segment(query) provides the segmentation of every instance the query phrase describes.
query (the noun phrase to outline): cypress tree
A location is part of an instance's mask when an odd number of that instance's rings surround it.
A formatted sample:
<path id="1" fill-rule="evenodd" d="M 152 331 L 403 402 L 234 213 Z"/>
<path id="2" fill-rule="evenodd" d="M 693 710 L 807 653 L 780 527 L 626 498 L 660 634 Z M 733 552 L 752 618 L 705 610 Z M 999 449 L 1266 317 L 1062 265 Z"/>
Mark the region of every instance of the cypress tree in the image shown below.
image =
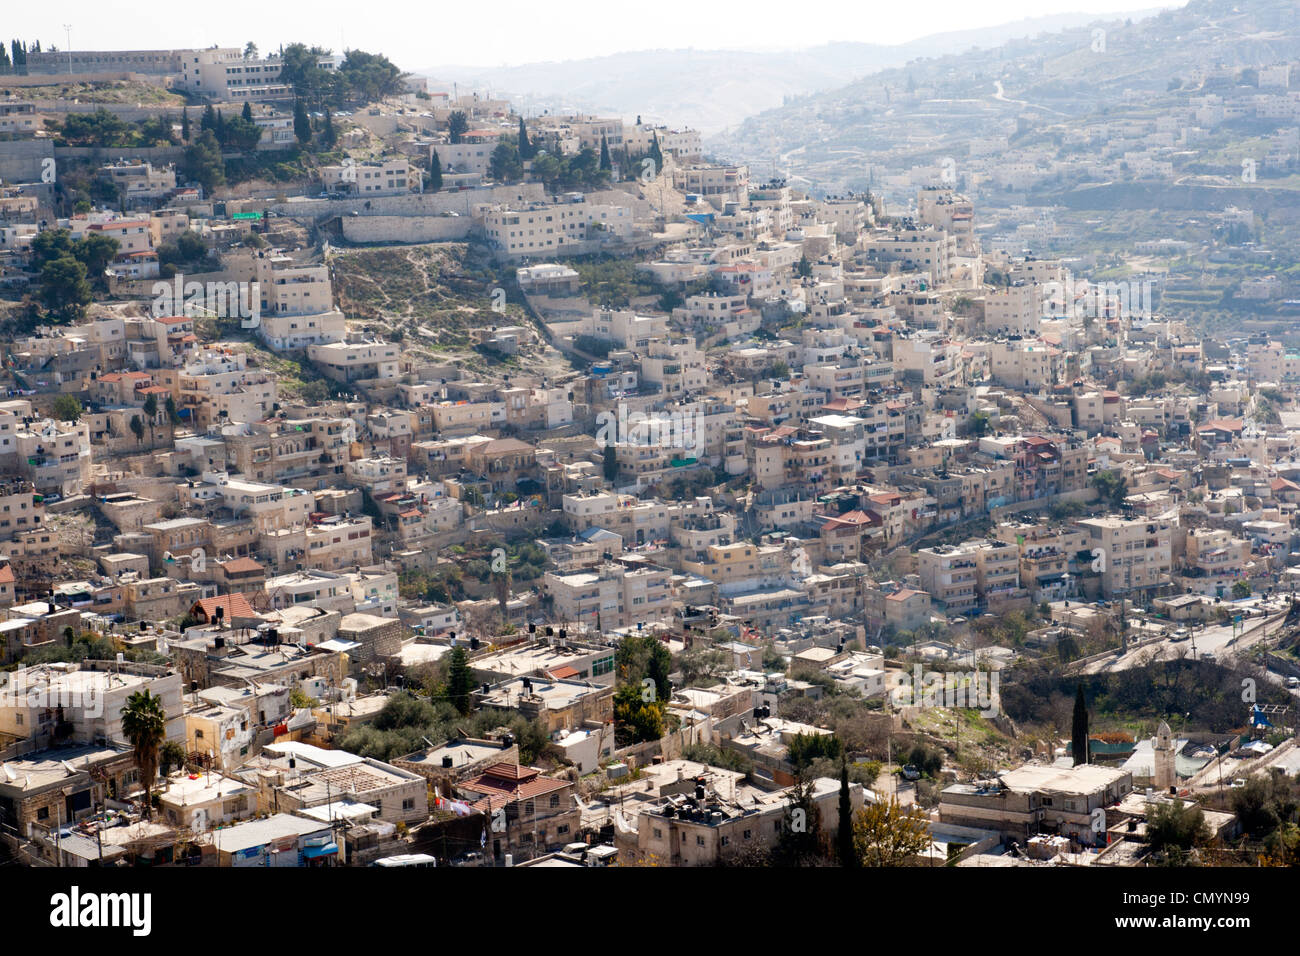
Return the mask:
<path id="1" fill-rule="evenodd" d="M 1073 712 L 1072 729 L 1072 743 L 1073 765 L 1077 765 L 1089 763 L 1088 714 L 1082 685 L 1079 683 Z"/>
<path id="2" fill-rule="evenodd" d="M 253 122 L 253 116 L 251 108 L 251 104 L 249 101 L 245 101 L 241 113 L 242 119 L 248 122 Z"/>
<path id="3" fill-rule="evenodd" d="M 839 803 L 838 842 L 838 854 L 841 867 L 856 868 L 859 864 L 853 839 L 852 810 L 846 757 L 841 755 L 841 769 Z"/>
<path id="4" fill-rule="evenodd" d="M 474 678 L 465 650 L 459 646 L 452 649 L 449 655 L 448 680 L 448 696 L 451 702 L 462 715 L 468 714 L 472 708 L 470 696 L 474 685 Z"/>
<path id="5" fill-rule="evenodd" d="M 190 138 L 190 123 L 188 115 L 188 107 L 183 108 L 181 132 L 183 142 L 188 143 Z"/>
<path id="6" fill-rule="evenodd" d="M 615 446 L 612 442 L 608 442 L 605 447 L 603 461 L 603 474 L 606 480 L 612 483 L 617 478 L 618 472 L 618 465 Z"/>
<path id="7" fill-rule="evenodd" d="M 654 168 L 656 175 L 663 170 L 663 157 L 657 137 L 657 134 L 652 132 L 652 142 L 649 153 L 655 164 Z"/>
<path id="8" fill-rule="evenodd" d="M 535 157 L 535 151 L 533 145 L 529 139 L 524 119 L 520 115 L 519 120 L 518 138 L 519 142 L 518 148 L 521 160 L 527 160 Z"/>
<path id="9" fill-rule="evenodd" d="M 439 191 L 443 185 L 443 176 L 440 158 L 436 150 L 434 150 L 431 157 L 429 175 L 429 187 L 434 192 Z"/>
<path id="10" fill-rule="evenodd" d="M 312 134 L 310 120 L 304 105 L 301 99 L 296 99 L 294 113 L 294 131 L 299 143 L 305 145 L 310 141 Z"/>
<path id="11" fill-rule="evenodd" d="M 612 163 L 606 136 L 602 135 L 599 168 L 602 170 L 608 171 L 612 169 Z"/>
<path id="12" fill-rule="evenodd" d="M 213 106 L 209 103 L 205 108 L 201 120 L 201 129 L 215 131 L 216 127 L 216 113 Z"/>

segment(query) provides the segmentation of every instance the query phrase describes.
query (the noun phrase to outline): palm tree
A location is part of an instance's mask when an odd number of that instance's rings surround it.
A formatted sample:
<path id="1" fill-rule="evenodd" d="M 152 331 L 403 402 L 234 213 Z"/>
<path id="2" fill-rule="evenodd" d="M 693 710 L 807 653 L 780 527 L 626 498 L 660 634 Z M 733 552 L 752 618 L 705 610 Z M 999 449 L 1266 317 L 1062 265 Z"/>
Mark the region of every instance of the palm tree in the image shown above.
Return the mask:
<path id="1" fill-rule="evenodd" d="M 166 717 L 161 699 L 146 689 L 131 694 L 121 712 L 121 723 L 123 732 L 134 748 L 136 765 L 139 769 L 144 787 L 143 819 L 151 819 L 151 787 L 158 768 L 159 749 L 166 737 Z"/>

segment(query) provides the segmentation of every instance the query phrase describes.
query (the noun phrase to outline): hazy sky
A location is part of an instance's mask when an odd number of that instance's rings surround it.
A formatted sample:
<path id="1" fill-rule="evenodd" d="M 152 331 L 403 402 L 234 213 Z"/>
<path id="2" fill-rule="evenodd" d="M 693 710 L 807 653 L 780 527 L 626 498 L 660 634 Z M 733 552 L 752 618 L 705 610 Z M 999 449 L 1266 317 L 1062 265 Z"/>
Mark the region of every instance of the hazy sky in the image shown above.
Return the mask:
<path id="1" fill-rule="evenodd" d="M 70 24 L 72 49 L 144 49 L 242 45 L 251 39 L 264 51 L 295 40 L 337 50 L 349 47 L 384 53 L 407 70 L 439 64 L 497 66 L 605 55 L 631 50 L 674 48 L 767 50 L 806 47 L 834 40 L 896 44 L 934 33 L 982 27 L 1056 13 L 1117 13 L 1159 6 L 1180 7 L 1186 0 L 916 0 L 904 4 L 893 0 L 808 0 L 797 4 L 760 0 L 737 4 L 708 0 L 496 0 L 479 3 L 442 4 L 428 0 L 388 0 L 376 6 L 333 0 L 270 2 L 230 0 L 211 6 L 169 5 L 156 17 L 143 8 L 131 15 L 105 0 L 60 0 L 58 4 L 9 3 L 0 30 L 10 35 L 66 49 L 64 24 Z"/>

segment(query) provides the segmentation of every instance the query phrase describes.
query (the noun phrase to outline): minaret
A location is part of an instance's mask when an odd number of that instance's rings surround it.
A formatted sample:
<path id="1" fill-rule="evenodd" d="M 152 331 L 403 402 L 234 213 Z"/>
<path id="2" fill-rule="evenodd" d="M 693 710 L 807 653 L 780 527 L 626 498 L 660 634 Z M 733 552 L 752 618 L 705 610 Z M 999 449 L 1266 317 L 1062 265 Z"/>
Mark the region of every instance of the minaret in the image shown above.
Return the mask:
<path id="1" fill-rule="evenodd" d="M 1153 784 L 1156 789 L 1167 792 L 1169 788 L 1177 784 L 1174 744 L 1169 725 L 1163 721 L 1159 725 L 1154 743 L 1154 761 Z"/>

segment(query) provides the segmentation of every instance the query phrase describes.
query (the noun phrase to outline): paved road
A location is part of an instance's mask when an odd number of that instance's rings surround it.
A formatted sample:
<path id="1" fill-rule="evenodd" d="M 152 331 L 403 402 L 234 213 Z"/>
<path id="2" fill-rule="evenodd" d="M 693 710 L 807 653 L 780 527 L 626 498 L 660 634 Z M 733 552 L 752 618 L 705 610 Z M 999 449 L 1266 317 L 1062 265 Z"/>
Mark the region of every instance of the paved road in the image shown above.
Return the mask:
<path id="1" fill-rule="evenodd" d="M 1282 627 L 1283 615 L 1279 613 L 1262 625 L 1259 618 L 1248 619 L 1243 623 L 1250 629 L 1243 635 L 1235 637 L 1232 625 L 1217 625 L 1194 629 L 1191 639 L 1179 641 L 1166 639 L 1141 645 L 1120 656 L 1109 657 L 1089 663 L 1084 669 L 1084 673 L 1094 674 L 1120 671 L 1160 660 L 1201 657 L 1208 652 L 1220 661 L 1226 656 L 1235 655 L 1273 634 Z"/>

